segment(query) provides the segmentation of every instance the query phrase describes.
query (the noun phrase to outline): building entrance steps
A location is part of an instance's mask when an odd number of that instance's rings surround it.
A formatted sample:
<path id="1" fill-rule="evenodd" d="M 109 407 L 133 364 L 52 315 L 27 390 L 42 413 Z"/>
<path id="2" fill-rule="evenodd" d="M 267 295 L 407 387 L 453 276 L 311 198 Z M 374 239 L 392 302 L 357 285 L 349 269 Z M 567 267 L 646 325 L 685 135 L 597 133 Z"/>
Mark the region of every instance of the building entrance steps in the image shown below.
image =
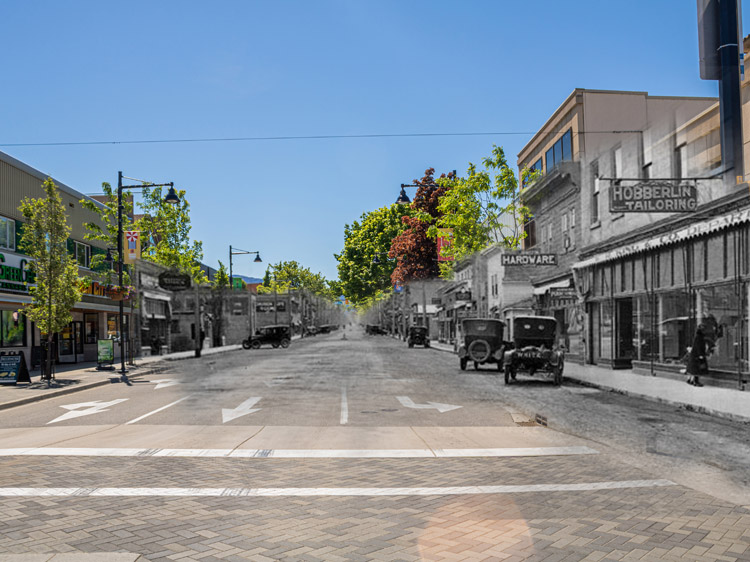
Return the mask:
<path id="1" fill-rule="evenodd" d="M 750 421 L 750 388 L 745 391 L 710 386 L 696 387 L 688 385 L 685 381 L 670 378 L 637 374 L 630 370 L 616 370 L 590 365 L 582 365 L 566 362 L 564 375 L 565 379 L 602 389 L 616 391 L 627 395 L 678 406 L 719 417 L 741 421 Z M 453 346 L 437 342 L 431 342 L 432 349 L 444 352 L 454 353 Z"/>
<path id="2" fill-rule="evenodd" d="M 0 385 L 0 410 L 38 401 L 51 397 L 111 383 L 113 379 L 120 380 L 119 362 L 114 364 L 113 370 L 97 370 L 97 362 L 87 362 L 83 363 L 55 365 L 55 378 L 48 387 L 47 383 L 41 380 L 40 369 L 30 371 L 31 383 L 21 383 L 14 385 Z M 154 356 L 149 356 L 137 359 L 135 365 L 126 365 L 128 378 L 136 378 L 165 370 L 170 361 L 193 358 L 195 354 L 193 350 Z M 202 356 L 242 349 L 240 344 L 219 347 L 203 348 Z"/>

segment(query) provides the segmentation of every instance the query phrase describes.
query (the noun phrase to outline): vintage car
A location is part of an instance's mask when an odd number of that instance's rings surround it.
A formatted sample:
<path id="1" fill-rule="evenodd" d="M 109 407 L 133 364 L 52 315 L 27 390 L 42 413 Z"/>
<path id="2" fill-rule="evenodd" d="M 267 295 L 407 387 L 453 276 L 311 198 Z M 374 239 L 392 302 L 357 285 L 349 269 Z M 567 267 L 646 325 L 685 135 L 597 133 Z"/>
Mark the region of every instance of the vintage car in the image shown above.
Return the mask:
<path id="1" fill-rule="evenodd" d="M 552 377 L 555 385 L 562 384 L 564 364 L 564 351 L 555 345 L 557 322 L 555 318 L 542 316 L 516 316 L 512 321 L 512 333 L 510 334 L 512 341 L 508 346 L 503 361 L 505 383 L 509 384 L 516 379 L 517 374 L 522 371 L 531 375 L 542 372 Z"/>
<path id="2" fill-rule="evenodd" d="M 503 356 L 506 348 L 503 338 L 505 324 L 501 320 L 491 319 L 466 318 L 462 320 L 461 329 L 461 340 L 458 350 L 461 371 L 465 370 L 468 362 L 472 360 L 475 370 L 478 370 L 480 364 L 496 364 L 498 370 L 502 370 Z"/>
<path id="3" fill-rule="evenodd" d="M 381 335 L 385 333 L 386 332 L 382 329 L 380 325 L 374 324 L 367 324 L 365 328 L 365 333 L 368 335 Z"/>
<path id="4" fill-rule="evenodd" d="M 409 348 L 413 348 L 415 344 L 416 345 L 420 345 L 426 347 L 430 347 L 430 340 L 427 327 L 419 326 L 411 326 L 409 328 L 407 342 Z"/>
<path id="5" fill-rule="evenodd" d="M 269 344 L 274 348 L 282 347 L 287 348 L 291 341 L 291 328 L 287 325 L 272 325 L 258 329 L 255 334 L 242 342 L 243 349 L 258 349 L 264 344 Z"/>

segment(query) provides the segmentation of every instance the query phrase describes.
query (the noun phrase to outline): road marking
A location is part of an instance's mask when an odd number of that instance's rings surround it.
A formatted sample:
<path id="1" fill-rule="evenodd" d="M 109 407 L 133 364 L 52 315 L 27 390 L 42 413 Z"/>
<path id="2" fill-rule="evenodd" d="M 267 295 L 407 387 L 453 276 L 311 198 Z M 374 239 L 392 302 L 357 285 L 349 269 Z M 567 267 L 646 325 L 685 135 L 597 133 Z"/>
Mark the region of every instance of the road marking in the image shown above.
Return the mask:
<path id="1" fill-rule="evenodd" d="M 398 401 L 405 407 L 416 409 L 437 409 L 441 413 L 443 413 L 463 407 L 461 406 L 432 402 L 428 402 L 425 404 L 415 404 L 408 396 L 397 396 Z"/>
<path id="2" fill-rule="evenodd" d="M 141 416 L 126 423 L 125 425 L 132 424 L 142 420 L 150 416 L 166 409 L 190 397 L 192 395 L 188 395 L 176 401 Z"/>
<path id="3" fill-rule="evenodd" d="M 160 457 L 164 456 L 220 458 L 437 458 L 555 456 L 598 454 L 597 450 L 582 446 L 564 447 L 444 449 L 363 449 L 357 450 L 303 449 L 299 450 L 277 449 L 170 449 L 144 448 L 65 448 L 51 447 L 0 449 L 0 457 L 7 456 L 149 456 Z"/>
<path id="4" fill-rule="evenodd" d="M 154 380 L 149 382 L 156 383 L 154 390 L 158 390 L 158 389 L 181 384 L 178 380 L 174 379 L 162 379 L 158 380 Z"/>
<path id="5" fill-rule="evenodd" d="M 262 397 L 251 397 L 233 409 L 222 409 L 222 423 L 226 423 L 226 422 L 260 410 L 261 408 L 254 409 L 252 408 Z"/>
<path id="6" fill-rule="evenodd" d="M 106 402 L 95 401 L 61 406 L 61 407 L 70 411 L 46 423 L 50 424 L 65 420 L 99 413 L 108 411 L 109 407 L 128 400 L 129 399 L 118 399 Z"/>
<path id="7" fill-rule="evenodd" d="M 346 387 L 342 387 L 341 392 L 341 407 L 340 424 L 343 425 L 348 423 L 348 405 L 347 400 Z"/>
<path id="8" fill-rule="evenodd" d="M 180 497 L 298 496 L 440 496 L 459 495 L 576 492 L 676 486 L 674 482 L 667 480 L 631 480 L 569 484 L 474 486 L 395 488 L 0 488 L 0 497 L 137 497 L 141 496 Z"/>

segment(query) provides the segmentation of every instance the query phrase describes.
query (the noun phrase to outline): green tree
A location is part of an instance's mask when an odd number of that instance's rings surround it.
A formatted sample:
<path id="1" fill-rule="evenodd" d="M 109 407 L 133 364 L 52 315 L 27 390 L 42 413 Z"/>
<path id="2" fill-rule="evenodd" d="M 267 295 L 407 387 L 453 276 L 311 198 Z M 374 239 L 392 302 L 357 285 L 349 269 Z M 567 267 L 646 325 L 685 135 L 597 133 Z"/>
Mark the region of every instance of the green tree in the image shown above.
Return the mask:
<path id="1" fill-rule="evenodd" d="M 219 259 L 219 268 L 216 274 L 215 278 L 213 282 L 213 289 L 220 290 L 229 287 L 230 281 L 225 265 Z"/>
<path id="2" fill-rule="evenodd" d="M 30 257 L 29 267 L 35 277 L 36 285 L 28 288 L 33 302 L 23 307 L 22 312 L 39 327 L 40 331 L 47 336 L 47 349 L 45 377 L 48 381 L 51 377 L 51 347 L 54 333 L 59 332 L 72 321 L 71 309 L 81 298 L 80 284 L 82 280 L 78 277 L 78 265 L 67 249 L 67 241 L 71 231 L 57 187 L 49 177 L 41 186 L 46 196 L 38 198 L 24 198 L 19 208 L 26 220 L 22 233 L 20 244 L 21 250 Z"/>
<path id="3" fill-rule="evenodd" d="M 224 305 L 230 282 L 225 265 L 219 260 L 219 268 L 217 272 L 211 288 L 212 292 L 210 300 L 210 306 L 214 324 L 214 345 L 221 345 L 223 336 L 225 331 L 224 320 Z"/>
<path id="4" fill-rule="evenodd" d="M 177 192 L 181 202 L 173 205 L 164 201 L 164 195 L 161 187 L 144 187 L 142 191 L 143 199 L 141 206 L 146 215 L 138 221 L 138 226 L 142 232 L 146 243 L 142 251 L 142 259 L 187 273 L 198 284 L 208 282 L 205 274 L 200 267 L 200 262 L 203 256 L 202 249 L 202 242 L 190 240 L 189 234 L 191 229 L 189 211 L 190 205 L 186 198 L 184 189 Z"/>
<path id="5" fill-rule="evenodd" d="M 417 214 L 411 207 L 393 204 L 364 214 L 350 225 L 345 225 L 344 234 L 344 247 L 341 253 L 334 255 L 338 262 L 338 271 L 341 291 L 338 296 L 344 293 L 355 306 L 365 306 L 380 293 L 389 293 L 391 289 L 391 277 L 397 262 L 388 258 L 392 242 L 406 227 L 401 218 Z"/>
<path id="6" fill-rule="evenodd" d="M 323 275 L 319 273 L 313 273 L 309 268 L 305 268 L 295 261 L 282 261 L 276 264 L 271 264 L 267 270 L 268 286 L 264 277 L 264 284 L 258 288 L 258 293 L 271 293 L 275 292 L 282 293 L 288 292 L 291 290 L 304 289 L 318 295 L 330 297 L 330 290 L 327 281 Z"/>
<path id="7" fill-rule="evenodd" d="M 443 255 L 450 256 L 457 260 L 473 254 L 492 244 L 499 243 L 510 249 L 517 249 L 525 235 L 523 226 L 529 216 L 529 210 L 519 202 L 518 182 L 514 171 L 508 164 L 502 147 L 493 146 L 492 155 L 483 159 L 484 170 L 479 170 L 470 162 L 466 178 L 460 177 L 450 181 L 450 188 L 441 197 L 438 204 L 440 215 L 434 226 L 430 228 L 429 236 L 437 237 L 437 228 L 449 228 L 453 230 L 452 245 L 443 251 Z M 443 274 L 449 273 L 452 268 L 450 262 L 442 262 Z M 534 176 L 527 170 L 521 173 L 526 180 L 533 180 Z"/>

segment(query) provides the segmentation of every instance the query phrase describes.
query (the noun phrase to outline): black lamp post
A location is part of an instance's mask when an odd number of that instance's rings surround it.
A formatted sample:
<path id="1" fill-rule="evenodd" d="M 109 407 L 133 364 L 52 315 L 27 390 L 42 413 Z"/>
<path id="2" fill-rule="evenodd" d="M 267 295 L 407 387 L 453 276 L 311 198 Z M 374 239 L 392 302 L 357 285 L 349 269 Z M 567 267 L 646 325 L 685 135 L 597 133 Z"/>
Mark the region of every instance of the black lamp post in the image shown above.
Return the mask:
<path id="1" fill-rule="evenodd" d="M 247 251 L 235 248 L 230 245 L 229 250 L 229 270 L 230 290 L 233 290 L 233 280 L 232 257 L 233 255 L 250 254 L 255 254 L 256 256 L 253 262 L 258 263 L 263 262 L 259 254 L 259 251 Z"/>
<path id="2" fill-rule="evenodd" d="M 175 192 L 173 182 L 157 184 L 146 182 L 133 178 L 125 177 L 120 170 L 118 176 L 117 200 L 118 206 L 118 237 L 117 241 L 118 261 L 118 278 L 120 289 L 123 285 L 123 271 L 124 267 L 123 258 L 123 206 L 122 195 L 123 189 L 138 189 L 156 187 L 164 187 L 169 186 L 169 191 L 163 202 L 175 205 L 179 203 L 180 199 Z M 124 342 L 125 338 L 124 315 L 124 302 L 122 298 L 119 301 L 119 328 L 121 359 L 121 376 L 125 376 L 126 372 L 125 363 L 125 347 Z M 125 186 L 122 183 L 123 178 L 141 182 L 140 184 Z M 109 259 L 111 259 L 111 255 L 108 250 Z"/>
<path id="3" fill-rule="evenodd" d="M 420 187 L 424 186 L 429 187 L 434 189 L 439 187 L 435 182 L 427 184 L 400 184 L 401 190 L 399 195 L 395 203 L 398 204 L 408 204 L 412 202 L 406 193 L 405 188 L 410 187 Z M 446 174 L 449 179 L 456 179 L 456 170 L 453 170 L 452 173 Z"/>

